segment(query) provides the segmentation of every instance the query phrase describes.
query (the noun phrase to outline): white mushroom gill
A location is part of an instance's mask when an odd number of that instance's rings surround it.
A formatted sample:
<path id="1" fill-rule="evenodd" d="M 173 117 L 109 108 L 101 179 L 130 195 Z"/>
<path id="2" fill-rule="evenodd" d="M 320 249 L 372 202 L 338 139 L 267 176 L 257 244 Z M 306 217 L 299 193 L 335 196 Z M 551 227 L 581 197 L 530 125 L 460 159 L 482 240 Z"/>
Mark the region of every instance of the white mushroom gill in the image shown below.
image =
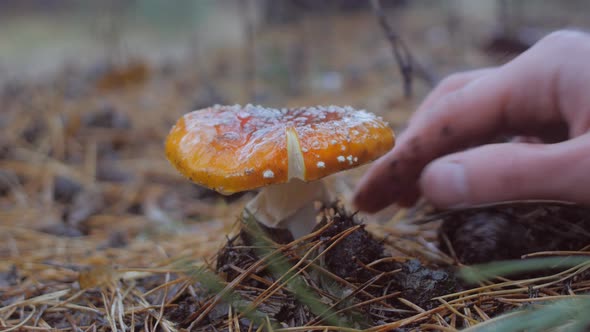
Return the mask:
<path id="1" fill-rule="evenodd" d="M 325 185 L 321 180 L 305 183 L 306 171 L 302 150 L 296 131 L 292 128 L 286 128 L 286 140 L 288 156 L 288 182 L 284 184 L 273 185 L 262 188 L 258 195 L 246 205 L 246 210 L 259 222 L 271 228 L 288 228 L 296 239 L 309 233 L 315 225 L 316 212 L 312 203 L 318 200 L 324 202 L 331 200 Z"/>

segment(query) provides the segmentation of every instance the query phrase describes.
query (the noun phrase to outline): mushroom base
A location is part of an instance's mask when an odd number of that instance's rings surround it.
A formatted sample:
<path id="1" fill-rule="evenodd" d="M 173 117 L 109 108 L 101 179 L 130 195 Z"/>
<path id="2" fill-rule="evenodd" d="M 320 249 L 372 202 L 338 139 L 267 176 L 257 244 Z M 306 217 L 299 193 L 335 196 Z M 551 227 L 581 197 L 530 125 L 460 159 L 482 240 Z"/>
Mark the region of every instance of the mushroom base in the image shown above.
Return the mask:
<path id="1" fill-rule="evenodd" d="M 246 205 L 245 209 L 249 213 L 259 222 L 264 225 L 271 228 L 286 228 L 291 232 L 294 238 L 299 238 L 309 233 L 316 224 L 316 216 L 317 212 L 314 207 L 314 201 L 328 202 L 331 198 L 325 185 L 322 181 L 316 181 L 308 183 L 297 179 L 293 179 L 289 182 L 284 184 L 270 186 L 263 188 L 255 198 Z"/>

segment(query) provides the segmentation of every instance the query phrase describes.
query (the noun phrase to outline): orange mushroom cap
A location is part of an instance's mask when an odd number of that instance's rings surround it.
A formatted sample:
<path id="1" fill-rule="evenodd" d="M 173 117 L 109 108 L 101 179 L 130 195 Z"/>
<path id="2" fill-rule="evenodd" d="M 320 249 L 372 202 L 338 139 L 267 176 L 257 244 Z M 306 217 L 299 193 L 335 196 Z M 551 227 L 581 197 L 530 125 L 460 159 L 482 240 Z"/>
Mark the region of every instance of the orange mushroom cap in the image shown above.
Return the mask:
<path id="1" fill-rule="evenodd" d="M 229 194 L 274 184 L 287 183 L 292 176 L 305 181 L 312 181 L 343 170 L 353 168 L 378 158 L 393 147 L 395 140 L 393 131 L 381 118 L 363 110 L 356 110 L 351 107 L 323 106 L 286 109 L 277 109 L 248 105 L 216 106 L 187 113 L 173 127 L 166 140 L 166 153 L 169 160 L 181 173 L 196 183 L 210 188 L 224 194 Z"/>

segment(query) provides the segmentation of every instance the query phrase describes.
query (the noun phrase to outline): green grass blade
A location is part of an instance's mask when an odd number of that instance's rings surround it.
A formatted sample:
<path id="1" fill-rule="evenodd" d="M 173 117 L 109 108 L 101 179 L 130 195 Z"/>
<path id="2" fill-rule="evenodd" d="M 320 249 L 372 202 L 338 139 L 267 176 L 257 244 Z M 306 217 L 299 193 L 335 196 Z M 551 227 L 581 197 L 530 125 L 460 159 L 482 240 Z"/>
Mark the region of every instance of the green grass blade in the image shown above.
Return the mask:
<path id="1" fill-rule="evenodd" d="M 514 274 L 536 271 L 545 269 L 562 268 L 567 268 L 586 263 L 590 263 L 590 257 L 549 257 L 545 258 L 537 258 L 521 260 L 502 261 L 479 265 L 475 265 L 463 268 L 459 271 L 459 276 L 468 282 L 473 283 L 480 282 L 498 276 L 506 276 Z"/>
<path id="2" fill-rule="evenodd" d="M 464 330 L 470 332 L 515 331 L 546 331 L 550 329 L 567 326 L 568 331 L 576 332 L 581 331 L 590 323 L 590 297 L 575 297 L 570 299 L 557 300 L 550 304 L 540 306 L 536 305 L 533 307 L 522 310 L 512 312 L 498 317 Z"/>

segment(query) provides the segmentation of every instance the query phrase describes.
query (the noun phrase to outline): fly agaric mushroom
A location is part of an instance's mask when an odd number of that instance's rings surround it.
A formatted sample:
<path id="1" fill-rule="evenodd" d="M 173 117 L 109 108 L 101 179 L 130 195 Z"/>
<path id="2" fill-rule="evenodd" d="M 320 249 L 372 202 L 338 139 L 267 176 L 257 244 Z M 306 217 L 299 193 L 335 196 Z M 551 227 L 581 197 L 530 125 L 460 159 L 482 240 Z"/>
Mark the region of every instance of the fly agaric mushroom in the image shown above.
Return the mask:
<path id="1" fill-rule="evenodd" d="M 325 186 L 319 179 L 340 171 L 353 168 L 378 158 L 393 147 L 395 139 L 392 129 L 380 118 L 363 110 L 356 110 L 351 107 L 324 106 L 287 109 L 276 109 L 250 105 L 216 106 L 185 114 L 172 129 L 166 141 L 166 153 L 169 160 L 181 173 L 196 183 L 225 194 L 229 194 L 263 187 L 256 197 L 246 205 L 245 209 L 259 222 L 269 228 L 288 228 L 294 237 L 299 237 L 309 232 L 315 224 L 314 200 L 326 201 L 330 197 Z"/>

